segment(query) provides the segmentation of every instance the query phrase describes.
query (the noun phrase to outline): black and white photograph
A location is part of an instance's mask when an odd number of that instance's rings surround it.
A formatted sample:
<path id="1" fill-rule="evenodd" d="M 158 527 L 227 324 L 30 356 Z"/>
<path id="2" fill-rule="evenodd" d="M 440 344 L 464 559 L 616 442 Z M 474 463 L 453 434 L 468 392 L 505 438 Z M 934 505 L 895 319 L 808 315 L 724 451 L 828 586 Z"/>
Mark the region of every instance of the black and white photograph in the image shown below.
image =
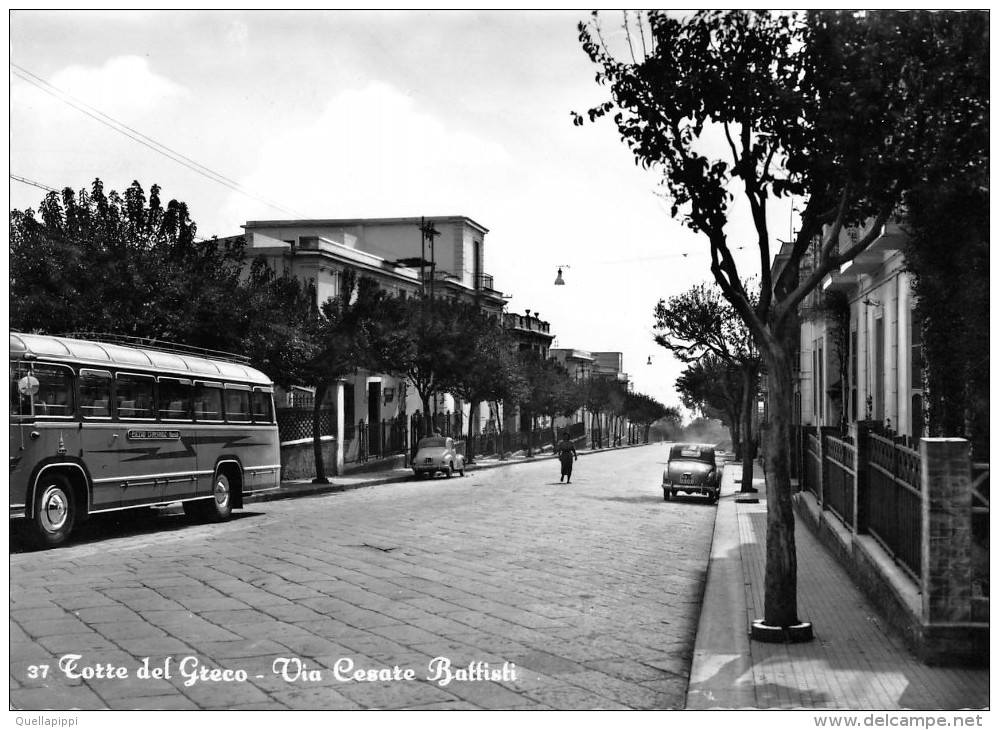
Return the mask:
<path id="1" fill-rule="evenodd" d="M 984 10 L 23 9 L 9 9 L 9 718 L 15 725 L 81 729 L 134 724 L 134 711 L 157 711 L 154 721 L 217 725 L 216 711 L 289 712 L 307 728 L 358 719 L 342 711 L 573 711 L 665 711 L 628 721 L 688 728 L 716 718 L 772 725 L 984 727 L 990 702 L 989 319 L 990 11 Z"/>

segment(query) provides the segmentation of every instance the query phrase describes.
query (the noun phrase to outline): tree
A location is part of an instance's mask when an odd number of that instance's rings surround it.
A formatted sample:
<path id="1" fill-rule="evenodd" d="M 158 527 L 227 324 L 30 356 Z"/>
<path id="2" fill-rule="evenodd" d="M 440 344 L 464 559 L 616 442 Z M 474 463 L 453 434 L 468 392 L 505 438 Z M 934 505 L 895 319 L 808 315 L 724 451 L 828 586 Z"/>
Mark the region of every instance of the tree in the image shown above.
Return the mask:
<path id="1" fill-rule="evenodd" d="M 708 355 L 712 355 L 727 365 L 721 385 L 727 385 L 733 372 L 739 375 L 741 401 L 733 413 L 742 423 L 732 422 L 733 446 L 737 457 L 742 463 L 741 492 L 757 491 L 752 487 L 753 471 L 753 413 L 757 392 L 761 357 L 750 331 L 736 311 L 724 298 L 718 288 L 702 284 L 666 301 L 660 300 L 656 308 L 655 341 L 661 346 L 673 352 L 677 358 L 686 363 L 696 362 Z M 749 296 L 754 306 L 756 298 L 750 290 Z"/>
<path id="2" fill-rule="evenodd" d="M 591 377 L 580 381 L 580 385 L 584 407 L 591 413 L 592 423 L 596 423 L 596 434 L 590 434 L 595 448 L 599 443 L 602 447 L 604 436 L 602 418 L 611 405 L 611 390 L 612 384 L 607 379 L 599 377 Z"/>
<path id="3" fill-rule="evenodd" d="M 733 443 L 733 450 L 739 452 L 743 435 L 740 429 L 744 404 L 742 374 L 737 367 L 712 354 L 707 354 L 699 360 L 688 365 L 677 379 L 676 388 L 684 405 L 691 410 L 698 411 L 708 418 L 716 418 L 729 428 Z"/>
<path id="4" fill-rule="evenodd" d="M 555 429 L 555 419 L 561 416 L 570 417 L 582 407 L 582 395 L 578 386 L 563 364 L 553 359 L 541 360 L 542 367 L 537 372 L 540 377 L 532 384 L 536 389 L 536 397 L 533 402 L 534 412 L 538 415 L 548 417 L 550 425 L 553 443 L 559 441 Z"/>
<path id="5" fill-rule="evenodd" d="M 529 431 L 533 432 L 538 416 L 548 416 L 553 419 L 558 415 L 565 415 L 578 409 L 577 400 L 569 401 L 568 389 L 572 384 L 571 378 L 563 365 L 554 359 L 545 358 L 535 351 L 523 351 L 518 353 L 525 386 L 518 401 L 529 425 Z M 528 457 L 533 454 L 533 439 L 529 434 L 528 443 Z"/>
<path id="6" fill-rule="evenodd" d="M 937 437 L 961 437 L 969 439 L 976 459 L 988 453 L 990 412 L 989 395 L 990 368 L 989 243 L 989 207 L 987 189 L 966 184 L 947 184 L 933 190 L 917 190 L 909 199 L 909 228 L 911 239 L 906 254 L 908 268 L 913 273 L 916 298 L 913 356 L 919 364 L 924 382 L 914 383 L 914 387 L 922 386 L 925 405 L 927 435 Z"/>
<path id="7" fill-rule="evenodd" d="M 642 165 L 661 171 L 674 215 L 708 240 L 713 277 L 752 333 L 766 365 L 768 381 L 767 475 L 769 484 L 764 623 L 775 628 L 798 624 L 796 566 L 788 453 L 792 392 L 790 347 L 797 306 L 832 272 L 869 247 L 906 193 L 931 171 L 941 149 L 961 150 L 960 137 L 988 126 L 988 101 L 949 95 L 946 81 L 962 73 L 988 75 L 988 17 L 985 13 L 871 12 L 762 13 L 705 11 L 679 19 L 651 11 L 636 25 L 626 17 L 631 61 L 619 61 L 604 39 L 597 20 L 579 27 L 583 49 L 598 67 L 597 81 L 610 89 L 612 99 L 588 111 L 591 121 L 613 112 L 619 134 Z M 732 253 L 725 229 L 736 188 L 752 219 L 761 277 L 758 300 L 754 305 Z M 767 215 L 769 198 L 790 195 L 804 199 L 800 230 L 782 252 L 783 264 L 773 281 Z M 800 276 L 800 263 L 814 237 L 820 241 L 814 268 Z M 842 239 L 843 228 L 869 221 L 855 241 Z M 962 158 L 961 164 L 974 166 L 978 159 Z"/>
<path id="8" fill-rule="evenodd" d="M 310 294 L 295 278 L 273 274 L 261 261 L 249 262 L 243 237 L 199 242 L 186 205 L 173 199 L 164 208 L 158 186 L 153 184 L 148 198 L 137 181 L 123 193 L 106 192 L 100 180 L 95 180 L 89 191 L 49 193 L 38 210 L 10 211 L 10 325 L 15 329 L 56 334 L 74 333 L 113 334 L 246 354 L 254 364 L 280 382 L 287 356 L 302 346 L 296 323 Z"/>
<path id="9" fill-rule="evenodd" d="M 313 407 L 313 443 L 316 475 L 313 481 L 317 483 L 330 483 L 326 475 L 321 440 L 321 414 L 326 394 L 335 383 L 363 368 L 384 372 L 393 363 L 398 361 L 398 354 L 404 346 L 404 334 L 400 327 L 402 321 L 398 300 L 392 299 L 373 279 L 357 276 L 356 272 L 345 270 L 341 277 L 339 291 L 315 310 L 305 329 L 305 343 L 302 349 L 303 357 L 293 367 L 298 383 L 315 387 Z"/>
<path id="10" fill-rule="evenodd" d="M 501 325 L 495 316 L 483 311 L 474 303 L 455 304 L 459 309 L 461 316 L 456 317 L 458 329 L 467 334 L 457 342 L 462 348 L 455 359 L 458 368 L 449 390 L 450 394 L 470 404 L 470 414 L 474 414 L 482 402 L 490 402 L 497 403 L 519 397 L 521 383 L 518 363 L 513 354 L 513 345 L 508 333 Z M 470 417 L 468 425 L 468 439 L 473 437 L 474 419 Z M 466 461 L 471 463 L 473 455 L 469 452 Z"/>
<path id="11" fill-rule="evenodd" d="M 475 337 L 477 321 L 467 306 L 451 298 L 409 297 L 401 302 L 403 322 L 402 327 L 406 334 L 405 346 L 400 349 L 396 369 L 407 377 L 414 387 L 421 400 L 427 432 L 432 428 L 433 402 L 438 394 L 450 392 L 461 387 L 461 376 L 471 339 Z"/>
<path id="12" fill-rule="evenodd" d="M 679 422 L 680 418 L 677 408 L 670 409 L 652 397 L 642 393 L 627 392 L 624 401 L 624 413 L 631 423 L 644 426 L 643 442 L 648 443 L 651 426 L 658 421 L 669 418 Z"/>

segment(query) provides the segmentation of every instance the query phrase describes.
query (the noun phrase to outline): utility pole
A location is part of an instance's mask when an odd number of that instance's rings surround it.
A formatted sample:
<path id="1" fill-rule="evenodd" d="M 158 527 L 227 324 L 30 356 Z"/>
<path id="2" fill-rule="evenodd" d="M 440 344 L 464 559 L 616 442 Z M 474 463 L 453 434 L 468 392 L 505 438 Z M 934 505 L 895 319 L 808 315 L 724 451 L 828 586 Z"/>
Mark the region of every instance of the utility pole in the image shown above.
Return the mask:
<path id="1" fill-rule="evenodd" d="M 434 226 L 432 222 L 427 222 L 422 216 L 420 228 L 422 235 L 421 249 L 422 259 L 425 259 L 426 245 L 429 241 L 431 256 L 430 293 L 430 298 L 433 299 L 434 295 L 435 263 L 434 239 L 441 234 Z M 424 264 L 421 263 L 421 278 L 425 280 Z"/>

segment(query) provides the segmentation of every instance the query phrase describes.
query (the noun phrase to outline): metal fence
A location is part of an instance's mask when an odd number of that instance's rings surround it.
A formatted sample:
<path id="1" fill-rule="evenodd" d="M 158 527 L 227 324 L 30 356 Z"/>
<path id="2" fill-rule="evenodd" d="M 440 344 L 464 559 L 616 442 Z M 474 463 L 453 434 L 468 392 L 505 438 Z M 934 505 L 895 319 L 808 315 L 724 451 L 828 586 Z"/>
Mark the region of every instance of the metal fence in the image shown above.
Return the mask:
<path id="1" fill-rule="evenodd" d="M 972 463 L 972 595 L 976 597 L 988 597 L 990 593 L 989 562 L 990 539 L 989 510 L 990 495 L 989 490 L 989 463 Z"/>
<path id="2" fill-rule="evenodd" d="M 286 442 L 313 438 L 313 420 L 314 416 L 313 409 L 295 408 L 279 409 L 276 411 L 280 442 Z M 335 434 L 335 414 L 333 409 L 322 409 L 320 413 L 320 436 L 331 436 Z"/>
<path id="3" fill-rule="evenodd" d="M 868 434 L 867 487 L 862 495 L 864 502 L 868 530 L 905 571 L 918 581 L 920 576 L 922 535 L 920 458 L 918 453 L 887 438 L 872 434 Z"/>
<path id="4" fill-rule="evenodd" d="M 822 472 L 822 465 L 821 446 L 819 436 L 809 433 L 805 435 L 802 480 L 803 488 L 813 493 L 821 503 L 822 500 L 820 476 Z"/>
<path id="5" fill-rule="evenodd" d="M 854 528 L 854 494 L 856 486 L 856 447 L 847 441 L 827 435 L 823 437 L 822 448 L 825 471 L 823 477 L 823 489 L 825 502 L 849 527 Z"/>
<path id="6" fill-rule="evenodd" d="M 381 458 L 406 453 L 407 425 L 405 416 L 393 419 L 384 419 L 380 422 L 366 423 L 363 419 L 354 426 L 347 428 L 347 439 L 344 458 L 346 463 L 365 462 L 373 458 Z"/>

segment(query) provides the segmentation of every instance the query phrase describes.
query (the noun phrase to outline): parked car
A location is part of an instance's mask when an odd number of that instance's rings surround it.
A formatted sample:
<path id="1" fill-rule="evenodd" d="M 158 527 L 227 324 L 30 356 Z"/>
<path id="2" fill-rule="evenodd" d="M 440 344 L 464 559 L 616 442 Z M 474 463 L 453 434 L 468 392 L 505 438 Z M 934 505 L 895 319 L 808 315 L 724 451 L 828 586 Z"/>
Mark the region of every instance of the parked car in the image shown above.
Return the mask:
<path id="1" fill-rule="evenodd" d="M 664 500 L 669 501 L 679 493 L 705 495 L 713 502 L 717 502 L 720 493 L 721 473 L 717 466 L 714 448 L 709 445 L 682 443 L 671 446 L 666 470 L 663 474 L 663 490 Z"/>
<path id="2" fill-rule="evenodd" d="M 449 437 L 437 436 L 422 438 L 417 444 L 417 451 L 412 463 L 412 468 L 417 479 L 427 476 L 433 477 L 438 471 L 449 478 L 456 470 L 460 476 L 464 476 L 464 456 L 456 451 L 453 439 Z"/>

